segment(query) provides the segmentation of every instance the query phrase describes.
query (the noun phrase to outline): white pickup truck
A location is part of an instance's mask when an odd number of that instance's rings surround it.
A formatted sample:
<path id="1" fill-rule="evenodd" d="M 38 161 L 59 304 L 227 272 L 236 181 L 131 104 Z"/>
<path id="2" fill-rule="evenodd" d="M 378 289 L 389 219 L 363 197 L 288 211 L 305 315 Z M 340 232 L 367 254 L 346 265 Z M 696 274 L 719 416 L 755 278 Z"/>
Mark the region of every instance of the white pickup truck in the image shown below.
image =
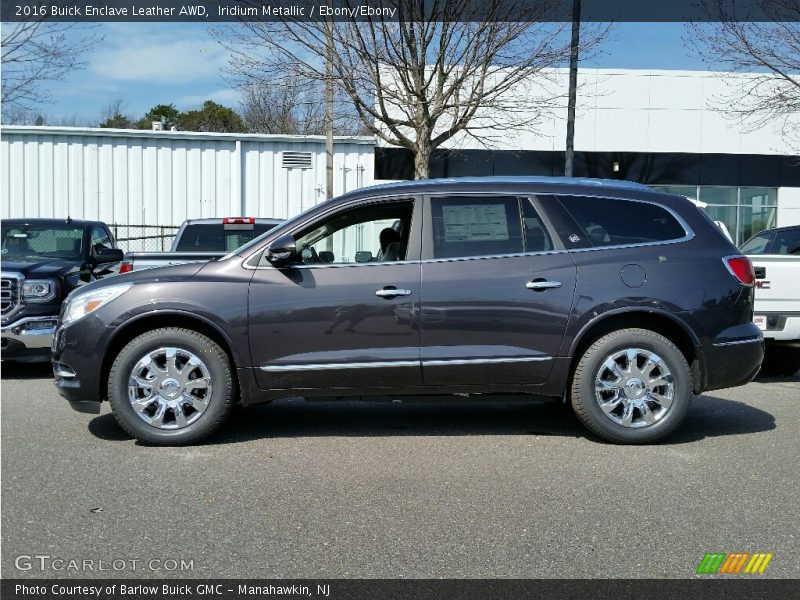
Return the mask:
<path id="1" fill-rule="evenodd" d="M 204 262 L 222 257 L 229 252 L 270 230 L 282 221 L 278 219 L 243 217 L 230 217 L 189 220 L 185 221 L 177 232 L 169 252 L 128 252 L 120 268 L 120 274 L 156 267 L 193 262 Z"/>
<path id="2" fill-rule="evenodd" d="M 762 231 L 743 244 L 741 249 L 753 263 L 756 279 L 755 303 L 753 320 L 762 331 L 767 346 L 762 371 L 766 375 L 790 376 L 800 370 L 800 225 Z"/>

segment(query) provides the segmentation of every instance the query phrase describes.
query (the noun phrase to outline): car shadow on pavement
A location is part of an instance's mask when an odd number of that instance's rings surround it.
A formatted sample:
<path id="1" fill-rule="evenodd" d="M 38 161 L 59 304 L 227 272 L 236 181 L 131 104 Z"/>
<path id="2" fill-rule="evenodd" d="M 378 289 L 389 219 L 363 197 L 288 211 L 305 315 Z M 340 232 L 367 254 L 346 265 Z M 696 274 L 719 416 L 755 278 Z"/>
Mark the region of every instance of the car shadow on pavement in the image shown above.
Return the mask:
<path id="1" fill-rule="evenodd" d="M 268 438 L 325 437 L 462 436 L 528 435 L 541 436 L 580 437 L 600 441 L 581 425 L 570 408 L 562 404 L 530 401 L 482 401 L 451 400 L 426 402 L 418 400 L 398 402 L 314 401 L 276 401 L 270 404 L 236 409 L 223 427 L 206 441 L 207 445 L 236 443 Z M 775 419 L 770 413 L 744 403 L 705 395 L 693 399 L 688 417 L 677 433 L 665 440 L 666 444 L 687 443 L 710 437 L 756 433 L 775 429 Z M 90 432 L 99 438 L 115 441 L 132 439 L 117 424 L 110 413 L 94 418 L 89 425 Z"/>
<path id="2" fill-rule="evenodd" d="M 765 384 L 778 383 L 796 383 L 800 384 L 800 373 L 792 376 L 785 377 L 787 376 L 780 377 L 778 376 L 766 376 L 759 374 L 753 381 L 753 383 Z"/>
<path id="3" fill-rule="evenodd" d="M 52 363 L 48 362 L 22 363 L 10 361 L 3 361 L 0 367 L 0 374 L 3 380 L 17 380 L 40 379 L 53 379 Z"/>

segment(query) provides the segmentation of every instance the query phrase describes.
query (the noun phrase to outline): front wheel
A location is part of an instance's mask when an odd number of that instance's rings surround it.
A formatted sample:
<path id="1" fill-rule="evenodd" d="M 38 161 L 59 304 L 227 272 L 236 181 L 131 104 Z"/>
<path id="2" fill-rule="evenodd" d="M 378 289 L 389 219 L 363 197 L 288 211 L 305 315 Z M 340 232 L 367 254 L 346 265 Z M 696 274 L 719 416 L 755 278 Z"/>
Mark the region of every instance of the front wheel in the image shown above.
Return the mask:
<path id="1" fill-rule="evenodd" d="M 108 388 L 109 401 L 115 418 L 122 428 L 140 441 L 161 445 L 176 445 L 196 442 L 207 436 L 220 426 L 227 417 L 236 399 L 236 387 L 232 367 L 225 351 L 211 339 L 196 331 L 180 328 L 162 328 L 147 332 L 133 339 L 119 352 L 109 373 Z"/>
<path id="2" fill-rule="evenodd" d="M 604 439 L 616 443 L 630 444 L 655 442 L 673 432 L 685 418 L 692 394 L 691 372 L 685 357 L 669 339 L 653 331 L 642 329 L 624 329 L 605 335 L 592 344 L 581 356 L 573 373 L 571 391 L 572 406 L 577 416 L 589 430 Z"/>

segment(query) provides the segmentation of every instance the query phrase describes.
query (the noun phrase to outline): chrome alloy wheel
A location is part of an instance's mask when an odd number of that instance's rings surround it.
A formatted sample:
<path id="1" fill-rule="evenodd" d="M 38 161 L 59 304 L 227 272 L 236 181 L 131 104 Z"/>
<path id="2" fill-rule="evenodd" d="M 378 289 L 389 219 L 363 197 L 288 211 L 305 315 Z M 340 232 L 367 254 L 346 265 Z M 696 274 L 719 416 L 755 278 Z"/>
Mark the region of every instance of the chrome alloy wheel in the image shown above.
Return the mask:
<path id="1" fill-rule="evenodd" d="M 200 358 L 185 349 L 172 347 L 161 347 L 144 355 L 136 364 L 131 371 L 128 382 L 128 398 L 135 412 L 143 421 L 156 428 L 170 430 L 183 428 L 195 422 L 206 410 L 212 394 L 212 379 L 207 367 Z"/>
<path id="2" fill-rule="evenodd" d="M 650 426 L 662 419 L 669 410 L 673 402 L 675 390 L 673 376 L 662 358 L 652 352 L 639 348 L 629 348 L 611 354 L 602 362 L 595 379 L 595 397 L 604 414 L 615 423 L 624 427 L 639 428 Z"/>

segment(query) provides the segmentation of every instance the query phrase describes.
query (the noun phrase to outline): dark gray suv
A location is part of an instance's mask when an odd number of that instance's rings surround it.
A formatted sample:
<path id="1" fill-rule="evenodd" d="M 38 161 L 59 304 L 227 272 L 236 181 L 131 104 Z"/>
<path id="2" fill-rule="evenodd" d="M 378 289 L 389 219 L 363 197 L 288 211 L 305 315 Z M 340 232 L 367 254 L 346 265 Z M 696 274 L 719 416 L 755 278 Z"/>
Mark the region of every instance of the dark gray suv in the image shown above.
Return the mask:
<path id="1" fill-rule="evenodd" d="M 671 433 L 686 416 L 692 393 L 747 383 L 757 372 L 763 356 L 763 337 L 752 321 L 753 267 L 702 212 L 682 196 L 658 193 L 635 183 L 556 178 L 475 178 L 407 182 L 363 189 L 316 206 L 215 262 L 151 269 L 88 285 L 73 293 L 63 308 L 54 343 L 53 362 L 58 391 L 79 411 L 98 413 L 101 401 L 107 398 L 120 425 L 139 440 L 160 445 L 197 442 L 221 425 L 236 402 L 247 405 L 286 396 L 372 396 L 489 393 L 519 393 L 571 403 L 580 420 L 599 437 L 618 443 L 650 443 Z"/>

